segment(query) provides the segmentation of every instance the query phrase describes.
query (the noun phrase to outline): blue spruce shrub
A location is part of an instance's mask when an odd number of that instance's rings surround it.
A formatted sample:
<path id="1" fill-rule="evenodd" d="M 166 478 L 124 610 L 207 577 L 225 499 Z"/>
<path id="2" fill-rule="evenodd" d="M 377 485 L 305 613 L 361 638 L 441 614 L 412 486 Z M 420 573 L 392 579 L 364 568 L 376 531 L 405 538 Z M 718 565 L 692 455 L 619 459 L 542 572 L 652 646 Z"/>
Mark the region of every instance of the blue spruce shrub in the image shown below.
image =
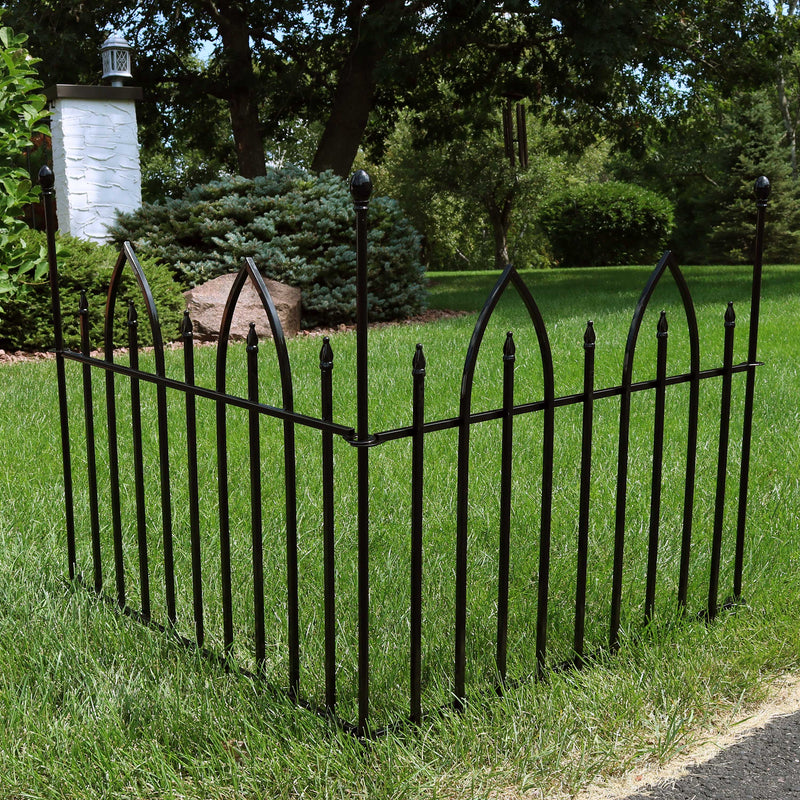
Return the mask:
<path id="1" fill-rule="evenodd" d="M 352 321 L 355 317 L 355 244 L 353 204 L 346 182 L 329 171 L 317 176 L 298 167 L 270 168 L 266 176 L 253 179 L 233 177 L 189 189 L 182 198 L 146 205 L 134 213 L 121 214 L 112 232 L 115 242 L 131 241 L 137 252 L 169 264 L 177 279 L 188 288 L 223 274 L 239 270 L 245 257 L 252 257 L 263 276 L 298 287 L 302 292 L 302 323 L 304 327 Z M 380 321 L 408 317 L 425 309 L 427 299 L 420 256 L 420 237 L 391 198 L 372 197 L 368 218 L 370 319 Z"/>

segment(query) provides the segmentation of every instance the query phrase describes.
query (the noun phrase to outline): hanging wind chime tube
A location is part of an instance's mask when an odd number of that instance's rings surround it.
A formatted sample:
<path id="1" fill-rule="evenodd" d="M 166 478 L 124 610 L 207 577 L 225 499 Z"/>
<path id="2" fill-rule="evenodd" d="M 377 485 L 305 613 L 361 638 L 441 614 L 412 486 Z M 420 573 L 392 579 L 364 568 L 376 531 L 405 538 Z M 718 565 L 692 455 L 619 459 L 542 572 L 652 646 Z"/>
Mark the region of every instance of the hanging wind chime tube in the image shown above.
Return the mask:
<path id="1" fill-rule="evenodd" d="M 502 115 L 503 119 L 503 133 L 505 154 L 514 169 L 518 159 L 520 169 L 525 170 L 528 166 L 528 153 L 527 138 L 526 115 L 524 103 L 520 101 L 514 102 L 514 98 L 508 97 L 503 107 Z"/>

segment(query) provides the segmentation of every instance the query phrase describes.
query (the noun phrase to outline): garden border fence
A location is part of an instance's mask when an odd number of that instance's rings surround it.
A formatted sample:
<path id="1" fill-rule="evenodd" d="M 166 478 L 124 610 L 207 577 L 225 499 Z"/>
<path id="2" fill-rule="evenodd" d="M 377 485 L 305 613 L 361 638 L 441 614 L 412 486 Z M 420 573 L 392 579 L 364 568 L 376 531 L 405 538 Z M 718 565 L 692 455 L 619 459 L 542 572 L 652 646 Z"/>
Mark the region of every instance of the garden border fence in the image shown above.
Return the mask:
<path id="1" fill-rule="evenodd" d="M 69 577 L 80 582 L 76 559 L 76 536 L 90 536 L 93 574 L 89 587 L 103 597 L 105 589 L 92 380 L 95 371 L 104 374 L 106 403 L 104 425 L 108 432 L 108 476 L 102 476 L 110 495 L 115 603 L 123 612 L 176 635 L 178 639 L 225 663 L 233 642 L 227 424 L 228 409 L 237 408 L 247 413 L 249 427 L 254 645 L 256 664 L 264 662 L 265 626 L 259 426 L 261 416 L 273 417 L 283 424 L 288 665 L 288 695 L 298 704 L 311 705 L 303 699 L 298 618 L 297 513 L 295 431 L 298 425 L 318 431 L 321 442 L 321 486 L 323 517 L 325 702 L 319 710 L 361 737 L 380 730 L 370 717 L 370 452 L 387 441 L 408 438 L 412 443 L 409 522 L 411 545 L 408 716 L 413 723 L 422 720 L 422 609 L 424 504 L 423 491 L 425 436 L 434 431 L 458 429 L 452 707 L 462 709 L 465 699 L 471 427 L 489 420 L 501 420 L 501 454 L 495 690 L 502 691 L 506 680 L 512 491 L 512 442 L 515 418 L 532 413 L 543 414 L 541 505 L 537 584 L 535 673 L 540 676 L 547 667 L 548 599 L 553 488 L 554 424 L 556 409 L 578 404 L 582 409 L 573 662 L 579 669 L 584 659 L 584 630 L 595 402 L 603 398 L 620 397 L 614 546 L 608 645 L 612 652 L 620 645 L 631 404 L 635 392 L 655 393 L 645 611 L 645 623 L 653 616 L 659 540 L 666 388 L 688 383 L 686 467 L 677 605 L 686 609 L 695 493 L 700 381 L 721 378 L 717 473 L 706 614 L 712 620 L 724 604 L 741 601 L 758 332 L 765 211 L 770 187 L 766 177 L 756 181 L 757 217 L 747 362 L 733 364 L 734 316 L 732 303 L 726 308 L 723 365 L 701 371 L 697 321 L 690 291 L 673 255 L 667 251 L 651 274 L 635 307 L 625 346 L 621 383 L 597 389 L 594 378 L 595 332 L 590 321 L 584 335 L 583 391 L 557 398 L 548 332 L 534 297 L 516 269 L 510 264 L 500 276 L 477 319 L 463 366 L 458 416 L 439 420 L 425 420 L 426 361 L 422 345 L 418 343 L 412 365 L 412 421 L 407 427 L 371 432 L 368 391 L 367 212 L 372 187 L 368 174 L 358 171 L 350 181 L 356 217 L 356 338 L 357 401 L 355 427 L 334 422 L 332 408 L 332 349 L 326 337 L 320 352 L 321 415 L 314 417 L 296 413 L 288 350 L 273 301 L 253 260 L 247 258 L 231 288 L 223 316 L 216 357 L 216 385 L 214 389 L 195 384 L 192 322 L 186 312 L 182 327 L 185 380 L 177 380 L 166 375 L 163 342 L 153 296 L 132 247 L 126 242 L 115 266 L 106 304 L 103 357 L 91 355 L 85 295 L 80 299 L 81 345 L 79 353 L 64 347 L 55 238 L 52 172 L 46 167 L 39 173 L 45 200 L 62 449 Z M 337 686 L 336 577 L 333 438 L 339 437 L 357 449 L 358 719 L 352 722 L 336 718 Z M 476 413 L 471 409 L 475 368 L 485 330 L 503 292 L 513 284 L 533 324 L 542 362 L 543 397 L 533 402 L 514 402 L 515 342 L 509 331 L 503 352 L 502 407 Z M 206 651 L 197 468 L 196 398 L 212 400 L 216 408 L 219 562 L 221 573 L 224 653 Z M 192 569 L 193 637 L 181 636 L 176 609 L 167 406 L 168 391 L 184 395 Z M 234 309 L 247 278 L 255 284 L 271 328 L 280 369 L 282 406 L 265 405 L 258 397 L 258 342 L 252 325 L 247 344 L 248 396 L 226 392 L 228 341 Z M 668 270 L 678 287 L 688 326 L 690 371 L 667 376 L 667 320 L 663 311 L 657 326 L 656 379 L 633 382 L 633 362 L 642 319 L 658 282 Z M 162 625 L 152 614 L 139 389 L 144 382 L 156 385 L 160 492 L 166 619 Z M 136 500 L 140 609 L 128 606 L 120 501 L 121 473 L 117 442 L 117 378 L 129 381 L 134 459 L 131 477 Z M 730 434 L 732 377 L 745 373 L 734 575 L 731 595 L 720 602 L 720 573 Z M 155 371 L 139 369 L 138 319 L 131 306 L 128 318 L 129 364 L 115 362 L 113 320 L 120 275 L 126 267 L 133 271 L 145 303 L 155 351 Z M 72 456 L 66 369 L 67 361 L 81 364 L 90 531 L 76 531 Z"/>

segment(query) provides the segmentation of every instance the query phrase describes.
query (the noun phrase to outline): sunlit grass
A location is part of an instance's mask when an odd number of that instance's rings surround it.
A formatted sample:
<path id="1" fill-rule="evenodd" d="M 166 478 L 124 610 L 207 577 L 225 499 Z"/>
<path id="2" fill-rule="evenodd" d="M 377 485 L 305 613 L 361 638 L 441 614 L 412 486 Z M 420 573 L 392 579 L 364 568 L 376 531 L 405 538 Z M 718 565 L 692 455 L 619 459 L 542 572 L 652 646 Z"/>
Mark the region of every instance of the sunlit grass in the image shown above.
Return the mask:
<path id="1" fill-rule="evenodd" d="M 63 584 L 66 566 L 53 364 L 19 364 L 0 373 L 0 465 L 4 488 L 0 524 L 0 703 L 6 723 L 0 736 L 0 796 L 474 797 L 505 786 L 517 791 L 571 789 L 645 759 L 665 760 L 691 740 L 691 731 L 719 710 L 759 697 L 763 678 L 796 666 L 798 654 L 796 554 L 798 374 L 791 349 L 799 301 L 800 269 L 771 268 L 765 277 L 755 428 L 744 589 L 747 605 L 709 626 L 690 618 L 673 625 L 685 453 L 685 387 L 671 388 L 656 623 L 642 636 L 653 402 L 642 394 L 634 402 L 622 649 L 579 672 L 552 674 L 546 684 L 526 683 L 500 699 L 476 700 L 492 684 L 496 617 L 498 424 L 489 422 L 473 428 L 468 635 L 468 693 L 476 699 L 458 719 L 431 717 L 422 730 L 388 737 L 366 749 L 241 676 L 226 674 Z M 372 710 L 377 723 L 406 715 L 408 698 L 409 445 L 400 440 L 372 450 Z M 592 318 L 597 332 L 597 387 L 617 384 L 631 311 L 649 270 L 629 268 L 526 275 L 550 331 L 558 395 L 581 391 L 585 320 Z M 370 332 L 371 429 L 382 430 L 410 423 L 411 363 L 416 342 L 423 342 L 428 363 L 426 419 L 453 416 L 473 315 L 432 324 L 381 328 Z M 424 702 L 430 708 L 446 700 L 452 687 L 455 433 L 447 430 L 426 439 Z M 541 417 L 517 420 L 508 672 L 524 679 L 535 669 L 536 578 L 541 460 Z M 558 410 L 549 640 L 552 662 L 571 656 L 580 414 L 574 407 Z M 319 702 L 323 688 L 319 434 L 298 430 L 302 673 L 303 695 Z M 589 647 L 607 641 L 619 400 L 597 401 L 587 635 Z M 281 424 L 265 420 L 262 427 L 269 681 L 282 687 L 287 682 Z M 356 712 L 355 451 L 342 441 L 337 444 L 337 591 L 340 712 L 351 719 Z M 513 294 L 502 301 L 483 342 L 473 405 L 475 411 L 498 406 L 505 330 L 516 331 L 518 402 L 541 397 L 539 350 Z M 229 418 L 235 580 L 236 657 L 246 666 L 253 665 L 246 418 L 232 409 Z M 703 368 L 721 363 L 724 306 L 733 299 L 737 312 L 736 362 L 746 357 L 750 286 L 744 268 L 687 269 L 700 320 Z M 704 381 L 695 541 L 691 570 L 690 611 L 705 607 L 715 473 L 720 381 Z M 199 399 L 201 505 L 208 644 L 221 646 L 213 405 Z M 171 469 L 180 631 L 192 635 L 183 399 L 169 396 Z M 676 294 L 666 285 L 654 299 L 640 336 L 635 378 L 652 378 L 656 314 L 666 307 L 670 323 L 670 372 L 689 369 Z M 148 456 L 148 502 L 154 615 L 163 618 L 163 579 L 158 569 L 160 533 L 154 392 L 143 386 Z M 316 416 L 319 404 L 319 338 L 290 341 L 298 411 Z M 334 335 L 335 419 L 352 426 L 355 416 L 355 338 L 347 333 Z M 438 307 L 476 310 L 495 275 L 434 275 L 433 301 Z M 126 574 L 131 605 L 138 599 L 132 488 L 125 484 Z M 78 368 L 70 364 L 74 468 L 81 477 L 85 459 Z M 735 381 L 729 493 L 736 492 L 743 375 Z M 79 566 L 92 576 L 87 501 L 78 492 Z M 279 404 L 280 393 L 268 342 L 261 347 L 262 399 Z M 735 509 L 727 509 L 721 593 L 730 591 Z M 213 348 L 197 350 L 199 382 L 213 386 Z M 104 445 L 99 443 L 101 519 L 109 518 Z M 242 347 L 234 349 L 230 391 L 244 392 Z M 114 593 L 109 524 L 103 521 L 107 591 Z M 130 423 L 120 422 L 121 448 L 129 450 Z M 181 376 L 180 353 L 170 353 L 168 371 Z M 104 403 L 102 380 L 95 378 L 98 420 Z M 121 420 L 126 406 L 125 380 L 118 380 Z"/>

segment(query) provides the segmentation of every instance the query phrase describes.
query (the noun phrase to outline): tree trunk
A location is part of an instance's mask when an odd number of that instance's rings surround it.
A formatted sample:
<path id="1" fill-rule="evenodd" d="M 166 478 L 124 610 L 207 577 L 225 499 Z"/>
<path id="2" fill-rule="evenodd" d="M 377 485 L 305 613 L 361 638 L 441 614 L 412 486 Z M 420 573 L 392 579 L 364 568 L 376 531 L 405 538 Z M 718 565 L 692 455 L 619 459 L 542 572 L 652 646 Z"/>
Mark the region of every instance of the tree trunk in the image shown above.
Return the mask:
<path id="1" fill-rule="evenodd" d="M 250 30 L 245 12 L 238 4 L 232 3 L 221 9 L 217 19 L 222 45 L 224 68 L 228 84 L 227 99 L 230 112 L 232 128 L 240 175 L 250 178 L 266 174 L 266 158 L 259 117 L 250 44 Z"/>
<path id="2" fill-rule="evenodd" d="M 404 2 L 397 0 L 352 0 L 347 11 L 351 42 L 351 48 L 339 71 L 331 110 L 312 162 L 312 169 L 316 171 L 333 170 L 337 175 L 346 178 L 351 169 L 364 135 L 375 100 L 377 84 L 376 73 L 378 65 L 389 49 L 402 19 L 407 13 Z"/>
<path id="3" fill-rule="evenodd" d="M 318 172 L 333 170 L 337 175 L 346 178 L 349 174 L 365 132 L 374 102 L 376 87 L 375 71 L 380 55 L 371 48 L 366 48 L 359 44 L 354 49 L 341 69 L 332 108 L 312 162 L 312 169 Z"/>
<path id="4" fill-rule="evenodd" d="M 495 268 L 502 270 L 510 263 L 507 235 L 510 224 L 513 205 L 513 192 L 503 199 L 502 206 L 497 203 L 493 196 L 486 199 L 486 207 L 492 227 L 494 242 Z"/>

